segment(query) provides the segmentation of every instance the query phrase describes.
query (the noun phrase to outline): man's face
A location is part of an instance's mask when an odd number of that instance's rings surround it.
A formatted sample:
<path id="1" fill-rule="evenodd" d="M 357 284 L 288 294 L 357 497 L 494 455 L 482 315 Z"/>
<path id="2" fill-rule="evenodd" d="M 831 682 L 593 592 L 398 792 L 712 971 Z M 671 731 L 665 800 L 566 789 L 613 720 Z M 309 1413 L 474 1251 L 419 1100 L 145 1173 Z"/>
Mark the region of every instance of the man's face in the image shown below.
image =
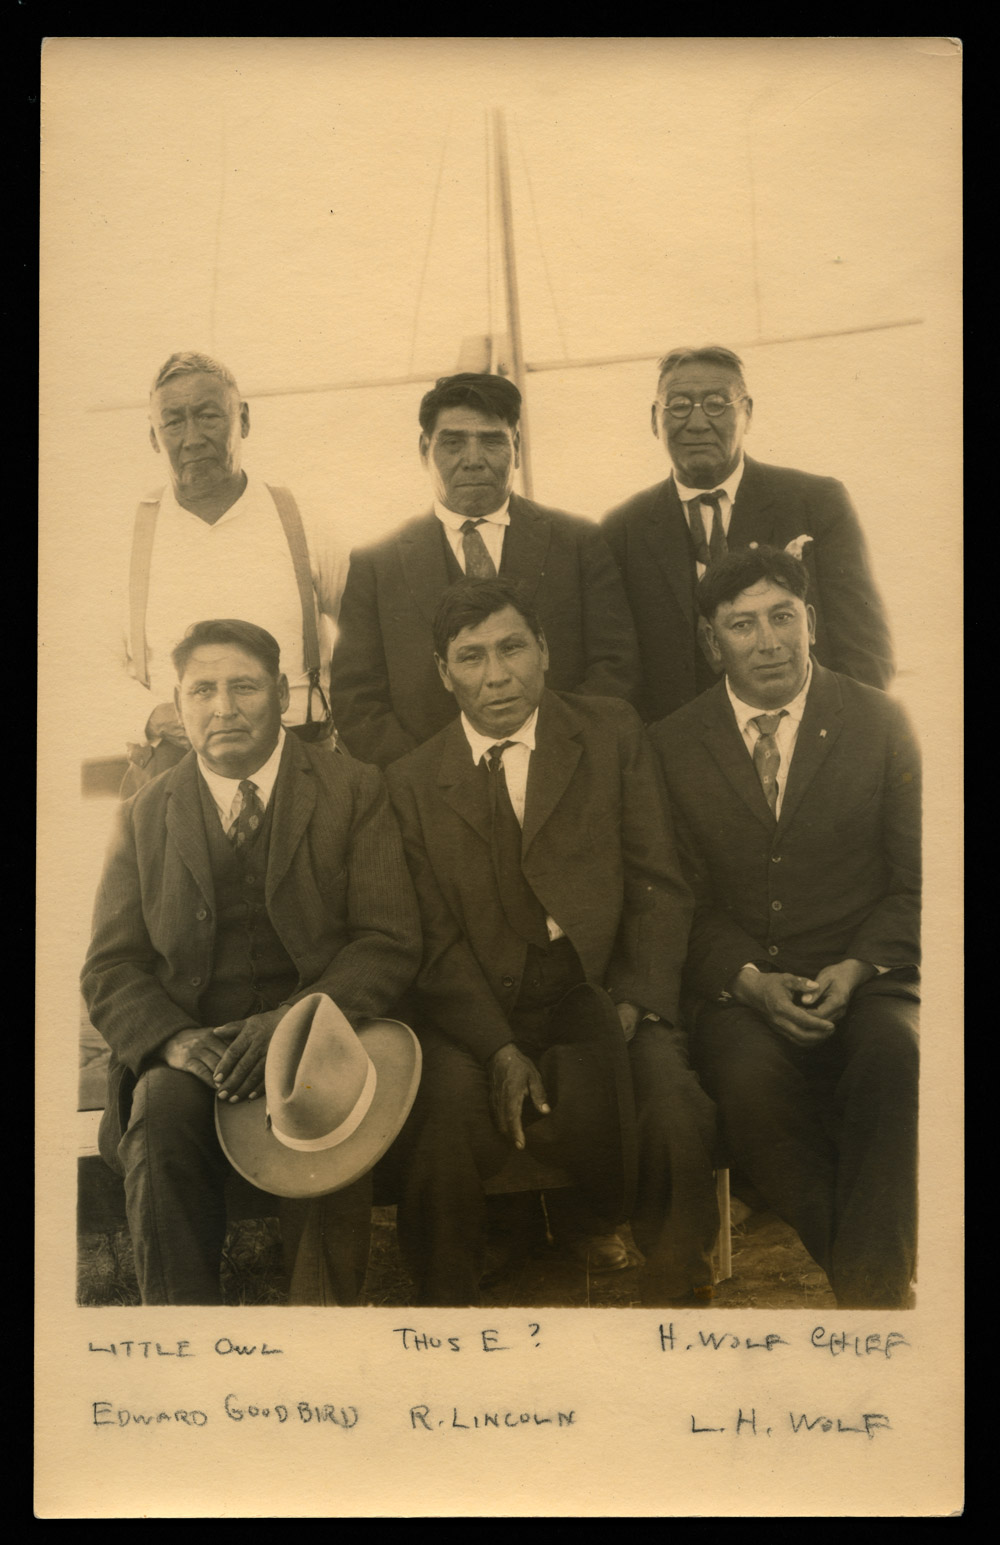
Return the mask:
<path id="1" fill-rule="evenodd" d="M 232 644 L 205 644 L 191 653 L 175 693 L 175 704 L 191 744 L 212 771 L 229 778 L 248 778 L 267 761 L 277 744 L 282 712 L 288 707 L 289 695 L 285 676 L 272 677 L 259 660 Z"/>
<path id="2" fill-rule="evenodd" d="M 241 469 L 241 442 L 249 432 L 249 407 L 225 381 L 211 373 L 184 374 L 168 381 L 154 393 L 150 408 L 150 437 L 154 450 L 167 456 L 176 495 L 180 502 L 184 494 L 193 499 L 218 491 L 237 478 Z"/>
<path id="3" fill-rule="evenodd" d="M 809 647 L 814 639 L 815 614 L 813 608 L 773 581 L 763 579 L 731 600 L 720 605 L 707 630 L 707 639 L 718 664 L 723 668 L 736 695 L 748 705 L 771 710 L 786 706 L 803 687 L 808 669 Z"/>
<path id="4" fill-rule="evenodd" d="M 751 421 L 752 401 L 744 396 L 737 375 L 722 367 L 695 362 L 676 367 L 665 378 L 652 408 L 652 430 L 663 444 L 682 483 L 693 488 L 712 489 L 725 480 L 739 463 L 744 435 Z M 705 396 L 720 396 L 731 403 L 719 417 L 709 417 L 700 404 Z M 673 418 L 664 405 L 677 398 L 687 398 L 696 404 L 686 418 Z"/>
<path id="5" fill-rule="evenodd" d="M 548 650 L 543 638 L 540 642 L 515 607 L 509 605 L 475 626 L 462 629 L 448 645 L 446 661 L 436 656 L 440 677 L 476 731 L 500 740 L 525 723 L 539 703 L 548 666 Z"/>
<path id="6" fill-rule="evenodd" d="M 430 478 L 435 498 L 451 511 L 472 518 L 488 515 L 501 507 L 510 493 L 519 460 L 519 433 L 502 420 L 467 406 L 441 409 L 431 436 L 420 436 L 420 456 Z"/>

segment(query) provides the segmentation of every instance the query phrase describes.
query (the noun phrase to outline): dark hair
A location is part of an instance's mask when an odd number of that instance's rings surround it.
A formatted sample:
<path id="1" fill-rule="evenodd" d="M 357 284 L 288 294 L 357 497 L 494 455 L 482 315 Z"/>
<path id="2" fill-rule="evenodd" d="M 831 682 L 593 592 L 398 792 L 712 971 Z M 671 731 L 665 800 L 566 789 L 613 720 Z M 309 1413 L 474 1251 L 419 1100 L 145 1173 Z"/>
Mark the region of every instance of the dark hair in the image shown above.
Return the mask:
<path id="1" fill-rule="evenodd" d="M 274 637 L 262 627 L 239 619 L 216 619 L 197 622 L 189 627 L 182 640 L 173 650 L 171 656 L 179 681 L 183 676 L 190 656 L 196 649 L 207 644 L 229 644 L 234 645 L 258 661 L 273 678 L 277 679 L 280 674 L 280 648 Z"/>
<path id="2" fill-rule="evenodd" d="M 708 569 L 696 588 L 696 602 L 699 612 L 710 622 L 721 605 L 730 601 L 754 584 L 767 579 L 805 601 L 808 588 L 808 572 L 804 564 L 789 552 L 764 545 L 731 552 Z"/>
<path id="3" fill-rule="evenodd" d="M 658 366 L 657 395 L 661 393 L 665 377 L 679 366 L 694 363 L 708 364 L 731 371 L 738 378 L 742 391 L 747 392 L 742 360 L 732 350 L 716 345 L 709 345 L 699 348 L 681 347 L 671 351 L 660 359 Z"/>
<path id="4" fill-rule="evenodd" d="M 464 372 L 438 379 L 433 389 L 424 395 L 420 405 L 419 420 L 421 429 L 428 437 L 433 433 L 439 413 L 445 408 L 457 406 L 468 406 L 506 422 L 512 430 L 517 427 L 521 409 L 521 395 L 516 385 L 505 377 L 487 373 Z"/>
<path id="5" fill-rule="evenodd" d="M 509 606 L 514 608 L 540 643 L 544 635 L 536 611 L 522 594 L 520 587 L 506 578 L 464 579 L 453 584 L 444 592 L 437 607 L 433 623 L 434 650 L 442 660 L 446 660 L 448 645 L 465 627 L 474 627 Z"/>
<path id="6" fill-rule="evenodd" d="M 150 397 L 169 380 L 179 376 L 198 373 L 214 375 L 221 379 L 239 396 L 237 383 L 232 373 L 225 365 L 209 356 L 191 351 L 173 353 L 159 369 L 150 389 Z"/>

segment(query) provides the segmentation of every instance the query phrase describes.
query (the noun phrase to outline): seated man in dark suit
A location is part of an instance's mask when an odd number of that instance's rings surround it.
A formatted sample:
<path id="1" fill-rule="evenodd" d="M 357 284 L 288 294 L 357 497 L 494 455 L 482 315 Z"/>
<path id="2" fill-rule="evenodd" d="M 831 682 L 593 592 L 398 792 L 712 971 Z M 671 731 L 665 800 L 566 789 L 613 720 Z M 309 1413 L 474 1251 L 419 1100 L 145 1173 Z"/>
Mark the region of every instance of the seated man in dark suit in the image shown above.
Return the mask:
<path id="1" fill-rule="evenodd" d="M 467 373 L 441 379 L 420 405 L 420 455 L 434 491 L 434 510 L 411 520 L 389 538 L 353 552 L 341 609 L 331 680 L 333 712 L 344 742 L 353 755 L 383 767 L 435 734 L 455 716 L 455 705 L 434 668 L 431 624 L 441 594 L 456 579 L 502 575 L 517 582 L 543 622 L 551 657 L 550 684 L 559 690 L 633 698 L 639 683 L 638 647 L 622 582 L 603 538 L 592 521 L 537 504 L 511 492 L 519 457 L 520 392 L 511 381 L 496 375 Z"/>
<path id="2" fill-rule="evenodd" d="M 697 900 L 684 983 L 693 1000 L 692 1060 L 718 1107 L 721 1133 L 733 1164 L 778 1215 L 796 1228 L 844 1307 L 893 1308 L 907 1305 L 915 1262 L 920 831 L 919 760 L 914 738 L 899 704 L 881 692 L 825 669 L 809 657 L 815 622 L 803 564 L 786 553 L 762 547 L 728 555 L 700 582 L 698 602 L 724 681 L 649 731 L 667 782 L 684 865 Z"/>
<path id="3" fill-rule="evenodd" d="M 328 995 L 350 1022 L 383 1015 L 413 978 L 419 959 L 419 918 L 395 820 L 378 770 L 285 733 L 280 719 L 289 699 L 275 639 L 255 624 L 231 620 L 196 623 L 174 651 L 177 710 L 193 750 L 122 805 L 96 899 L 93 934 L 81 982 L 92 1022 L 112 1047 L 107 1106 L 100 1133 L 101 1154 L 125 1179 L 127 1211 L 142 1299 L 145 1304 L 219 1304 L 219 1266 L 226 1222 L 223 1188 L 229 1171 L 214 1128 L 215 1101 L 255 1100 L 261 1095 L 267 1046 L 286 1007 L 316 992 Z M 293 1303 L 351 1302 L 364 1281 L 371 1191 L 364 1180 L 326 1199 L 281 1205 Z M 346 1260 L 332 1243 L 335 1231 L 352 1245 Z M 313 1245 L 295 1252 L 302 1231 Z"/>
<path id="4" fill-rule="evenodd" d="M 645 1293 L 653 1304 L 683 1299 L 699 1288 L 711 1296 L 708 1258 L 719 1224 L 712 1176 L 713 1112 L 688 1066 L 685 1035 L 678 1027 L 678 992 L 691 901 L 679 869 L 654 761 L 635 711 L 619 700 L 554 693 L 546 688 L 547 643 L 534 611 L 503 579 L 459 582 L 441 598 L 434 625 L 437 670 L 462 715 L 387 772 L 418 897 L 426 945 L 415 992 L 425 1061 L 398 1215 L 399 1239 L 416 1278 L 418 1303 L 478 1303 L 485 1209 L 482 1181 L 502 1168 L 512 1144 L 523 1148 L 528 1117 L 549 1107 L 536 1060 L 550 1044 L 552 1013 L 570 989 L 585 980 L 611 995 L 628 1048 L 638 1121 L 639 1175 L 632 1231 L 647 1260 Z M 559 1226 L 577 1255 L 606 1270 L 628 1264 L 622 1243 L 593 1219 Z"/>
<path id="5" fill-rule="evenodd" d="M 815 613 L 815 656 L 823 665 L 874 686 L 888 688 L 894 673 L 892 645 L 882 604 L 874 583 L 865 538 L 845 488 L 836 480 L 760 463 L 744 455 L 742 443 L 753 413 L 740 359 L 727 348 L 675 349 L 660 361 L 657 395 L 651 410 L 652 429 L 672 464 L 672 476 L 624 501 L 600 523 L 621 571 L 638 633 L 644 684 L 637 707 L 648 722 L 671 713 L 716 681 L 697 615 L 694 590 L 701 575 L 728 551 L 765 544 L 786 549 L 803 558 L 810 576 L 810 594 Z"/>

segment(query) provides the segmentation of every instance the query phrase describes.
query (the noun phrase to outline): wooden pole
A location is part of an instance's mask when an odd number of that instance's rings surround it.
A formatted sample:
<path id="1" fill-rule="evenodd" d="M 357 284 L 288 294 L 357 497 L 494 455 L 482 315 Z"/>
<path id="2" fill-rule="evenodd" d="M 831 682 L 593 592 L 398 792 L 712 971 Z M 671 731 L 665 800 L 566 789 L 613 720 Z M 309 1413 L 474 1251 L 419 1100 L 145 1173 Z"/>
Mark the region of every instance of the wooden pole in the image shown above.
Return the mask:
<path id="1" fill-rule="evenodd" d="M 522 395 L 520 426 L 520 455 L 522 483 L 525 497 L 532 498 L 533 488 L 527 406 L 525 394 L 525 366 L 523 354 L 514 244 L 512 212 L 505 118 L 501 108 L 493 111 L 493 128 L 507 309 L 508 331 L 511 355 L 510 374 Z"/>

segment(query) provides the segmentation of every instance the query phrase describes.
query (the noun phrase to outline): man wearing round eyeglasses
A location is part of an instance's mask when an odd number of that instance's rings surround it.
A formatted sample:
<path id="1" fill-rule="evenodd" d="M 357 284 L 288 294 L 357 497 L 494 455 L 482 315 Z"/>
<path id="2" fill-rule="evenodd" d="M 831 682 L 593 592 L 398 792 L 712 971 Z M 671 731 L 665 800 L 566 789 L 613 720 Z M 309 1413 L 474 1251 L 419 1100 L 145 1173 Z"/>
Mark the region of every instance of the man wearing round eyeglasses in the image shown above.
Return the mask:
<path id="1" fill-rule="evenodd" d="M 639 708 L 648 722 L 668 715 L 716 682 L 716 671 L 694 603 L 695 585 L 728 551 L 765 544 L 790 551 L 806 563 L 816 618 L 815 654 L 820 663 L 869 685 L 887 688 L 895 670 L 890 632 L 873 577 L 864 535 L 844 486 L 834 479 L 756 462 L 743 453 L 743 439 L 751 424 L 753 404 L 747 392 L 741 359 L 725 347 L 675 348 L 660 361 L 657 394 L 651 409 L 651 427 L 671 462 L 672 475 L 607 513 L 601 525 L 623 575 L 639 639 L 644 679 Z"/>

